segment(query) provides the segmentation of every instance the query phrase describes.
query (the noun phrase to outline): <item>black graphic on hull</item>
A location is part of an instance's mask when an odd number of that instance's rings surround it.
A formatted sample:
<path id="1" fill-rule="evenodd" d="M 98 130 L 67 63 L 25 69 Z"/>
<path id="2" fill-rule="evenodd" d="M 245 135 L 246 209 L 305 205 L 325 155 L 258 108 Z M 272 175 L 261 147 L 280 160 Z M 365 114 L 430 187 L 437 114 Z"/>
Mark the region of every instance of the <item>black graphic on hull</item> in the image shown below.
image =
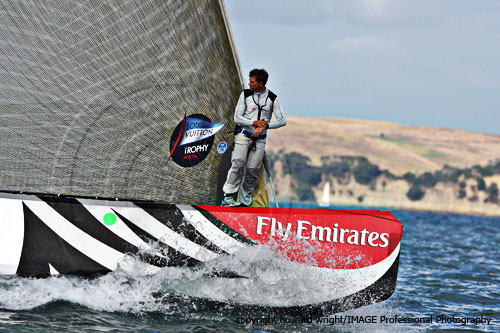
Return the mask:
<path id="1" fill-rule="evenodd" d="M 53 266 L 60 274 L 74 274 L 87 275 L 102 274 L 110 272 L 110 270 L 84 255 L 64 240 L 48 227 L 23 203 L 25 233 L 22 253 L 17 272 L 18 276 L 46 276 L 50 275 L 50 271 L 49 264 Z"/>
<path id="2" fill-rule="evenodd" d="M 161 254 L 167 258 L 153 258 L 147 253 L 142 252 L 140 255 L 141 259 L 142 259 L 156 266 L 162 267 L 169 266 L 195 266 L 201 263 L 200 261 L 186 255 L 185 255 L 165 244 L 156 238 L 140 228 L 121 215 L 119 213 L 115 212 L 122 221 L 137 235 L 143 240 L 148 243 L 153 244 L 157 244 L 161 249 Z"/>
<path id="3" fill-rule="evenodd" d="M 141 208 L 156 219 L 177 233 L 183 236 L 197 244 L 219 254 L 227 254 L 227 253 L 215 245 L 196 230 L 189 222 L 184 219 L 184 216 L 180 210 L 174 205 L 166 204 L 144 203 L 136 203 L 137 206 Z"/>
<path id="4" fill-rule="evenodd" d="M 127 242 L 112 232 L 100 222 L 82 205 L 75 198 L 72 198 L 40 197 L 49 205 L 67 220 L 90 236 L 103 243 L 122 253 L 137 253 L 137 247 Z"/>

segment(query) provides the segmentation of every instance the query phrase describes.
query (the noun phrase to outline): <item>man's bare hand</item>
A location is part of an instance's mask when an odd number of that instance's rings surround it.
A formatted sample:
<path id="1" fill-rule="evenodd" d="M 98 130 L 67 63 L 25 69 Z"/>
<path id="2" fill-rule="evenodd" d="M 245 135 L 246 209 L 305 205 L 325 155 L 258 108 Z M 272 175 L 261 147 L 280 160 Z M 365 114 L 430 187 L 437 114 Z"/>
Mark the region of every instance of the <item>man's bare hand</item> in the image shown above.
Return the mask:
<path id="1" fill-rule="evenodd" d="M 257 128 L 265 128 L 267 127 L 267 123 L 266 120 L 262 119 L 258 120 L 257 120 L 253 122 L 253 126 L 255 126 Z"/>
<path id="2" fill-rule="evenodd" d="M 264 129 L 263 127 L 257 127 L 253 132 L 252 136 L 255 138 L 258 138 L 261 134 Z"/>

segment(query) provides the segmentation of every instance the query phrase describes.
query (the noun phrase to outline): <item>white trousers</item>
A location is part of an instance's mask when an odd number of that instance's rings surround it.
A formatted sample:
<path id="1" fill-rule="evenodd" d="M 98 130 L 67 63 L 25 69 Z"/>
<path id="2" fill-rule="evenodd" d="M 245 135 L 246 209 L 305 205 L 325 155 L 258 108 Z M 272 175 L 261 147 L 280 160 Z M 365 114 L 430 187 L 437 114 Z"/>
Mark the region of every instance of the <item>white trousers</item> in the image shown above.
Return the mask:
<path id="1" fill-rule="evenodd" d="M 262 161 L 265 151 L 265 141 L 264 139 L 256 141 L 255 150 L 249 149 L 253 140 L 247 137 L 241 133 L 240 133 L 235 136 L 235 146 L 232 155 L 232 165 L 228 173 L 226 181 L 223 188 L 224 193 L 230 194 L 239 191 L 240 199 L 241 203 L 249 206 L 253 202 L 252 192 L 257 186 L 257 182 Z"/>

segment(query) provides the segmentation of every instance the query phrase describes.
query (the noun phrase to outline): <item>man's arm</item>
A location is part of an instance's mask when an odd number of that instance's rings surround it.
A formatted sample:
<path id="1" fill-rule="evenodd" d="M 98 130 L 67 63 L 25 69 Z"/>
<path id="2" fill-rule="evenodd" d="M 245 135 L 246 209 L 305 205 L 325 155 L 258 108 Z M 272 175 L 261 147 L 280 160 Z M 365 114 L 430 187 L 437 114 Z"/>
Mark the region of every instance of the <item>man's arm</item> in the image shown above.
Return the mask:
<path id="1" fill-rule="evenodd" d="M 243 91 L 240 95 L 235 111 L 234 120 L 235 123 L 241 126 L 251 126 L 253 125 L 253 121 L 243 116 L 246 110 L 246 105 Z"/>
<path id="2" fill-rule="evenodd" d="M 265 119 L 261 119 L 259 120 L 253 121 L 253 126 L 257 127 L 257 128 L 261 127 L 263 128 L 267 128 L 267 121 Z"/>
<path id="3" fill-rule="evenodd" d="M 268 127 L 269 129 L 273 129 L 281 127 L 286 125 L 286 119 L 280 103 L 278 99 L 279 98 L 276 98 L 273 104 L 273 114 L 276 120 L 269 122 Z"/>

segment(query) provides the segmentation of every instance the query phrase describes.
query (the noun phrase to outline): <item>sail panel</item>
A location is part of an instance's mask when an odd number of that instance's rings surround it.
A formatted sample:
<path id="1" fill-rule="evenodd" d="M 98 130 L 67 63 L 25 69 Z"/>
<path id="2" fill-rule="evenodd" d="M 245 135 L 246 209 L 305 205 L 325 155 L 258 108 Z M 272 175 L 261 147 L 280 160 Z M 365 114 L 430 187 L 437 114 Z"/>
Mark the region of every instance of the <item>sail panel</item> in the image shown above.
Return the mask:
<path id="1" fill-rule="evenodd" d="M 241 85 L 219 1 L 214 0 L 162 1 L 74 1 L 44 0 L 40 1 L 3 1 L 0 15 L 0 190 L 142 199 L 194 204 L 214 204 L 217 192 L 217 174 L 222 156 L 217 150 L 218 143 L 226 142 L 229 147 L 234 139 L 228 132 L 233 126 L 233 113 Z M 224 128 L 215 134 L 212 148 L 204 160 L 196 165 L 187 167 L 170 160 L 167 165 L 173 131 L 187 115 L 202 115 L 214 123 L 224 123 Z"/>

